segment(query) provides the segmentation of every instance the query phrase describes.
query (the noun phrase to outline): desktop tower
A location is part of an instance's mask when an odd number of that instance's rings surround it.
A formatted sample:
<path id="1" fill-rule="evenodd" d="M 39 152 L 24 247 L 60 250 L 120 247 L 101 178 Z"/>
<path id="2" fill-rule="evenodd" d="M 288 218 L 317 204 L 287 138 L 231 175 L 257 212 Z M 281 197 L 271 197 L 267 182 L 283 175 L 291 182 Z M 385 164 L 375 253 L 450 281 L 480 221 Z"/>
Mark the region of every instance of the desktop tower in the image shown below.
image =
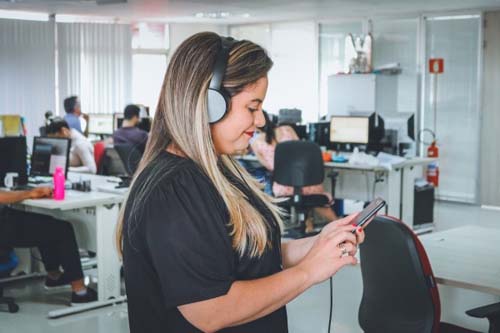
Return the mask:
<path id="1" fill-rule="evenodd" d="M 432 184 L 428 184 L 424 186 L 415 186 L 414 191 L 414 217 L 413 226 L 416 227 L 435 222 L 434 221 L 434 200 L 435 189 Z"/>

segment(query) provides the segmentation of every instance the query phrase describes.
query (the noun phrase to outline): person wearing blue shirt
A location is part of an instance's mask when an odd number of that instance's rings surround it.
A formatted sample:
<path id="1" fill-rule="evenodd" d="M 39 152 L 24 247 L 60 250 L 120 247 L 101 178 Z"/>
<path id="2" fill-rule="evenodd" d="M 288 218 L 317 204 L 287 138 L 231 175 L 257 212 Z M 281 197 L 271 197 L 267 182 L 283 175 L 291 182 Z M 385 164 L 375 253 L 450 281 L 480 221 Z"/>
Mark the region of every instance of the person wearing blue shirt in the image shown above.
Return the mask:
<path id="1" fill-rule="evenodd" d="M 82 113 L 81 108 L 80 101 L 77 96 L 70 96 L 64 100 L 64 107 L 66 114 L 63 119 L 68 123 L 69 127 L 74 129 L 85 135 L 87 134 L 82 129 L 80 118 L 81 115 L 85 119 L 87 119 L 87 115 Z"/>

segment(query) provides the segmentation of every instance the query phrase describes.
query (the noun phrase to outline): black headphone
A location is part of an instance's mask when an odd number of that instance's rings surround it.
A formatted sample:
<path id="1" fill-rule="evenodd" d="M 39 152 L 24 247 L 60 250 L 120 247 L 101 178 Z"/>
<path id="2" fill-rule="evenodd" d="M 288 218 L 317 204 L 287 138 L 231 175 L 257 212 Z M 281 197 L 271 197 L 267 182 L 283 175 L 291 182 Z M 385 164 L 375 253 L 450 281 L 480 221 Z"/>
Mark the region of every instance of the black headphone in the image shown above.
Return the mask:
<path id="1" fill-rule="evenodd" d="M 224 117 L 228 110 L 231 97 L 227 91 L 222 85 L 223 80 L 229 56 L 229 53 L 232 47 L 237 41 L 230 37 L 224 37 L 220 36 L 221 46 L 217 54 L 213 70 L 212 76 L 207 93 L 207 103 L 209 122 L 211 124 L 216 123 Z"/>

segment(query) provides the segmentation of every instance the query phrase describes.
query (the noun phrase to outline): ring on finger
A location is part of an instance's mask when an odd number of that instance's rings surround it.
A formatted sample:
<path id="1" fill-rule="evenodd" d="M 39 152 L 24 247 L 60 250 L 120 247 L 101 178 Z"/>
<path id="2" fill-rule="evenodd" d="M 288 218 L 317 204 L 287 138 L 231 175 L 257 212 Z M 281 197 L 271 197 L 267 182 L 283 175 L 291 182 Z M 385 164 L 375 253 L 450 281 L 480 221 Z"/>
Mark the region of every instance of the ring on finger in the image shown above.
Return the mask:
<path id="1" fill-rule="evenodd" d="M 341 249 L 342 252 L 341 255 L 342 257 L 348 254 L 348 251 L 346 247 L 345 243 L 342 243 L 337 246 Z"/>

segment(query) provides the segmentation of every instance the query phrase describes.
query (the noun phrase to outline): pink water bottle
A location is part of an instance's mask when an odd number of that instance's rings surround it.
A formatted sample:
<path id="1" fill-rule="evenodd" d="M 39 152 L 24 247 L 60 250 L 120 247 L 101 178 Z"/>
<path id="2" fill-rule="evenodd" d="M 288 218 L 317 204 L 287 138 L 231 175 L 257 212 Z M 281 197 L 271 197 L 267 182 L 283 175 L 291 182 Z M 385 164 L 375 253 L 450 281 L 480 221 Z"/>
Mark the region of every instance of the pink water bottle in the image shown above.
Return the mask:
<path id="1" fill-rule="evenodd" d="M 56 167 L 55 174 L 54 172 L 53 179 L 53 183 L 54 187 L 53 192 L 53 199 L 56 200 L 64 200 L 65 196 L 65 176 L 62 167 Z"/>

